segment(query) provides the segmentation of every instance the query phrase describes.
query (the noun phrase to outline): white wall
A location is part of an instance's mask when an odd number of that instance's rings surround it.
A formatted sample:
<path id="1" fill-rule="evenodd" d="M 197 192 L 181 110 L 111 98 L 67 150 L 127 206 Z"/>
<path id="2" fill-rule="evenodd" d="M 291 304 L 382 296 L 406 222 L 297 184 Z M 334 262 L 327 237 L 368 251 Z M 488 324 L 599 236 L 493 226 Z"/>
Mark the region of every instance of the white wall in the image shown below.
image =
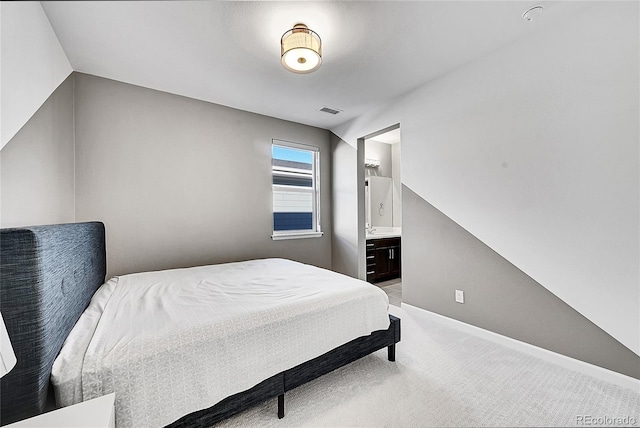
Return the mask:
<path id="1" fill-rule="evenodd" d="M 392 177 L 392 168 L 391 145 L 386 143 L 380 142 L 373 139 L 367 139 L 365 142 L 365 159 L 371 159 L 379 161 L 380 165 L 377 167 L 365 167 L 365 175 L 368 176 Z"/>
<path id="2" fill-rule="evenodd" d="M 0 3 L 1 37 L 1 59 L 0 88 L 2 92 L 0 114 L 1 141 L 0 148 L 4 147 L 9 141 L 31 117 L 60 84 L 70 75 L 73 70 L 39 2 L 10 2 L 4 1 Z"/>
<path id="3" fill-rule="evenodd" d="M 332 131 L 354 147 L 358 138 L 400 121 L 402 129 L 402 177 L 403 183 L 637 354 L 640 354 L 640 330 L 639 169 L 639 77 L 638 2 L 602 2 L 590 4 L 582 12 L 439 78 L 371 113 Z M 420 284 L 402 284 L 407 288 Z"/>
<path id="4" fill-rule="evenodd" d="M 365 202 L 365 208 L 368 214 L 367 221 L 371 227 L 393 227 L 393 185 L 391 177 L 382 177 L 372 176 L 368 178 L 368 194 L 369 200 Z"/>
<path id="5" fill-rule="evenodd" d="M 401 143 L 394 143 L 391 147 L 393 190 L 393 227 L 402 227 L 402 185 L 401 162 Z"/>

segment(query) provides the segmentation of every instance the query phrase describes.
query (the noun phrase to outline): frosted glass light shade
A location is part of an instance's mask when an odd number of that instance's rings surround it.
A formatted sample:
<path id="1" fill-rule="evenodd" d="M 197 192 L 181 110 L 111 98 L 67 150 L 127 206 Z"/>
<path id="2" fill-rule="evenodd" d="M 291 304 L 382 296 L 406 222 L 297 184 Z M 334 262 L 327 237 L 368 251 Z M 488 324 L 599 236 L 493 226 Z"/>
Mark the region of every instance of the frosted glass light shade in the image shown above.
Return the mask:
<path id="1" fill-rule="evenodd" d="M 2 377 L 8 373 L 15 365 L 17 361 L 14 353 L 4 321 L 0 312 L 0 377 Z"/>
<path id="2" fill-rule="evenodd" d="M 297 73 L 309 73 L 319 68 L 322 60 L 322 55 L 321 40 L 317 33 L 311 30 L 305 24 L 296 24 L 294 28 L 284 33 L 281 39 L 281 57 L 283 66 L 288 70 Z"/>

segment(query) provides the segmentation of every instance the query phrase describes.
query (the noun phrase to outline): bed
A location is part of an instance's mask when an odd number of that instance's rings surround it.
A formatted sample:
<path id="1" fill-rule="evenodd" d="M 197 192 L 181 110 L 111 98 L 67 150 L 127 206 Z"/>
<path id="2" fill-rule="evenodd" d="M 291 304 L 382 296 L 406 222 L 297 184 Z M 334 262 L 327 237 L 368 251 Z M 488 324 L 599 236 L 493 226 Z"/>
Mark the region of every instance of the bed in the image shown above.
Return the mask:
<path id="1" fill-rule="evenodd" d="M 41 413 L 51 401 L 52 391 L 50 379 L 52 368 L 65 342 L 75 337 L 74 325 L 83 323 L 86 308 L 94 306 L 109 285 L 105 283 L 106 261 L 104 224 L 96 222 L 1 230 L 0 242 L 0 307 L 15 350 L 18 362 L 15 368 L 1 380 L 1 417 L 4 424 Z M 198 402 L 198 407 L 164 419 L 160 425 L 179 426 L 209 426 L 249 407 L 271 399 L 278 399 L 278 417 L 283 417 L 285 392 L 366 355 L 387 347 L 389 361 L 395 361 L 395 345 L 400 339 L 400 320 L 391 316 L 381 329 L 379 320 L 373 323 L 374 329 L 349 340 L 344 336 L 325 341 L 331 349 L 308 354 L 298 351 L 292 353 L 302 361 L 293 360 L 276 345 L 265 355 L 260 356 L 271 371 L 260 372 L 260 379 L 243 379 L 244 387 L 236 392 L 232 389 L 211 395 L 206 405 Z M 285 260 L 262 261 L 236 263 L 231 269 L 275 270 L 278 278 L 284 277 L 282 268 L 288 272 L 302 267 Z M 97 395 L 110 392 L 109 375 L 102 375 L 103 381 L 95 383 L 101 386 L 94 390 L 81 386 L 85 400 Z M 345 322 L 335 313 L 327 323 L 333 331 L 348 330 Z M 169 357 L 161 361 L 160 373 L 170 373 L 178 368 Z M 269 320 L 276 317 L 278 311 L 266 304 L 259 318 Z M 192 276 L 204 275 L 198 283 L 215 267 L 202 267 L 188 272 Z M 139 419 L 127 419 L 121 414 L 118 426 L 138 425 Z M 150 284 L 158 281 L 157 273 L 142 274 Z M 183 391 L 184 401 L 191 401 L 199 392 Z M 108 334 L 92 332 L 91 335 L 103 336 L 103 345 L 111 340 Z M 222 346 L 221 338 L 216 336 L 215 343 L 226 349 L 234 349 L 229 343 Z M 107 307 L 119 299 L 109 293 Z M 148 420 L 142 425 L 158 426 L 158 420 Z M 284 348 L 295 347 L 290 337 Z M 290 306 L 285 312 L 300 316 Z M 185 272 L 166 271 L 172 276 Z M 119 404 L 124 408 L 124 394 Z M 259 346 L 268 347 L 270 340 Z M 119 405 L 116 389 L 116 410 Z M 227 290 L 226 294 L 234 296 L 234 292 Z M 254 327 L 259 328 L 261 324 L 253 322 Z M 278 360 L 287 360 L 282 364 L 278 366 Z M 86 371 L 81 377 L 90 378 Z M 289 321 L 279 320 L 280 325 Z M 282 289 L 276 293 L 282 297 Z M 161 384 L 164 378 L 158 374 Z M 316 328 L 309 324 L 310 331 Z"/>

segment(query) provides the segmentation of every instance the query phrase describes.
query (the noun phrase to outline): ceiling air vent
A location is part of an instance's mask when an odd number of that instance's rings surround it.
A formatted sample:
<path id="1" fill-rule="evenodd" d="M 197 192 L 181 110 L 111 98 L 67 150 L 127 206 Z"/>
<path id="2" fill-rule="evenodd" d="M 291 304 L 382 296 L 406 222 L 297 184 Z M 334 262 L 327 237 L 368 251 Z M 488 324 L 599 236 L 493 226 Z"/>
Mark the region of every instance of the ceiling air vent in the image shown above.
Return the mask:
<path id="1" fill-rule="evenodd" d="M 319 111 L 335 115 L 341 112 L 343 110 L 334 109 L 330 108 L 325 106 L 326 107 L 322 107 Z"/>

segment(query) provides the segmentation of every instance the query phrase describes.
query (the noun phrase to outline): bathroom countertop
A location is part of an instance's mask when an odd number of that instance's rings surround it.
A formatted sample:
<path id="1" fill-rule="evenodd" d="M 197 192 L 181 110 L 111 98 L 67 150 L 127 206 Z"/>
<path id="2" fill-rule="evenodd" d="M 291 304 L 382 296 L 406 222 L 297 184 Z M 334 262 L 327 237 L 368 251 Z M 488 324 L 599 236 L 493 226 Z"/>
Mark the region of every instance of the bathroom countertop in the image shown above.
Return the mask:
<path id="1" fill-rule="evenodd" d="M 401 227 L 374 227 L 371 233 L 368 229 L 366 232 L 366 240 L 373 239 L 377 239 L 397 237 L 401 236 Z"/>

